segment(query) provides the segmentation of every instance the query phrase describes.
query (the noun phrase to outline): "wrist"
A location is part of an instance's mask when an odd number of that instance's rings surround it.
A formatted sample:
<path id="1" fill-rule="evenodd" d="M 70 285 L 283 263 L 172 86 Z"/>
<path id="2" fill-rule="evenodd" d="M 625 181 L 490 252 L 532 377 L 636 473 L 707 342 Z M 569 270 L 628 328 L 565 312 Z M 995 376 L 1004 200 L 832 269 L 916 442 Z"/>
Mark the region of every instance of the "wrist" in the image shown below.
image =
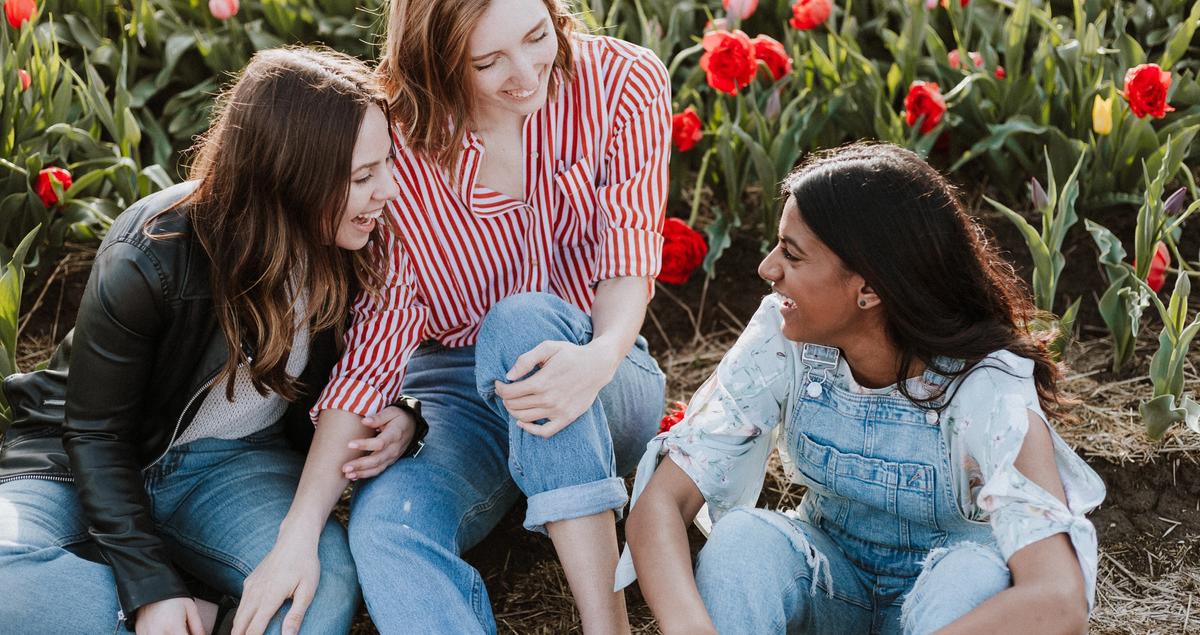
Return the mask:
<path id="1" fill-rule="evenodd" d="M 324 524 L 323 520 L 319 522 L 298 515 L 288 514 L 280 525 L 279 532 L 275 542 L 277 546 L 281 546 L 300 548 L 315 548 L 318 543 Z"/>
<path id="2" fill-rule="evenodd" d="M 628 352 L 628 347 L 623 347 L 614 337 L 606 336 L 600 336 L 595 338 L 585 346 L 588 350 L 590 355 L 594 355 L 598 367 L 604 369 L 607 377 L 610 381 Z"/>

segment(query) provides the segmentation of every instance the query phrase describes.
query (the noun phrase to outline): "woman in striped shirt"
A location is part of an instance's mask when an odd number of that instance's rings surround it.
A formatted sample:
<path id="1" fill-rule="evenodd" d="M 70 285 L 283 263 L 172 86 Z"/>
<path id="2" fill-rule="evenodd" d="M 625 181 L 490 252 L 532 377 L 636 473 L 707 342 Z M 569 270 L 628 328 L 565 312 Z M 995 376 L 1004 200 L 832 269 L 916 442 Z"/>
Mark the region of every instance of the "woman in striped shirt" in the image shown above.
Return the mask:
<path id="1" fill-rule="evenodd" d="M 581 35 L 560 0 L 453 0 L 426 2 L 395 1 L 381 71 L 392 112 L 396 155 L 392 168 L 402 193 L 387 209 L 400 229 L 389 248 L 390 284 L 380 297 L 361 296 L 345 354 L 314 410 L 373 414 L 401 392 L 419 398 L 430 429 L 424 451 L 358 484 L 351 510 L 350 540 L 370 613 L 381 632 L 492 633 L 496 628 L 482 578 L 460 555 L 490 532 L 522 493 L 529 499 L 524 527 L 549 534 L 560 558 L 587 632 L 624 632 L 629 629 L 622 595 L 613 592 L 617 546 L 614 523 L 628 496 L 623 480 L 656 430 L 663 403 L 663 375 L 638 334 L 659 268 L 666 189 L 670 114 L 670 82 L 663 64 L 648 50 L 610 38 Z"/>

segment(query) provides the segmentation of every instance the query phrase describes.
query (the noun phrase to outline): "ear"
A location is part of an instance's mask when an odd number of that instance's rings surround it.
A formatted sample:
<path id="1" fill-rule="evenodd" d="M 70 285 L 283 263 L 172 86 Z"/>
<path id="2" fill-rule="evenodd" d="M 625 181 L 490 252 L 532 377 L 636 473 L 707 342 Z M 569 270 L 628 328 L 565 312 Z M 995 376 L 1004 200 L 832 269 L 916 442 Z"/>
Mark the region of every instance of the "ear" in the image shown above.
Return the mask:
<path id="1" fill-rule="evenodd" d="M 865 310 L 873 308 L 881 304 L 881 300 L 870 285 L 864 282 L 858 289 L 856 301 L 859 308 Z"/>

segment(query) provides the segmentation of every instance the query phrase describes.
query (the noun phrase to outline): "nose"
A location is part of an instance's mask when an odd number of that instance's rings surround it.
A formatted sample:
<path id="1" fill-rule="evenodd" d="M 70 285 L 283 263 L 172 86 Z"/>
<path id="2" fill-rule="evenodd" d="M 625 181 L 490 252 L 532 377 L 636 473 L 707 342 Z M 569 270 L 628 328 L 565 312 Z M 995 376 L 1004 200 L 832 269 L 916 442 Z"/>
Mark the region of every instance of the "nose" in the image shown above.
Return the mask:
<path id="1" fill-rule="evenodd" d="M 399 195 L 399 186 L 391 170 L 387 168 L 387 173 L 385 177 L 382 181 L 381 187 L 376 190 L 375 199 L 387 201 L 394 199 Z"/>
<path id="2" fill-rule="evenodd" d="M 780 268 L 775 261 L 775 255 L 778 247 L 769 252 L 760 263 L 757 270 L 758 274 L 763 280 L 773 284 L 779 281 L 781 277 L 781 272 Z"/>
<path id="3" fill-rule="evenodd" d="M 536 60 L 529 56 L 514 56 L 514 70 L 513 81 L 522 89 L 528 89 L 534 86 L 538 83 L 539 65 Z"/>

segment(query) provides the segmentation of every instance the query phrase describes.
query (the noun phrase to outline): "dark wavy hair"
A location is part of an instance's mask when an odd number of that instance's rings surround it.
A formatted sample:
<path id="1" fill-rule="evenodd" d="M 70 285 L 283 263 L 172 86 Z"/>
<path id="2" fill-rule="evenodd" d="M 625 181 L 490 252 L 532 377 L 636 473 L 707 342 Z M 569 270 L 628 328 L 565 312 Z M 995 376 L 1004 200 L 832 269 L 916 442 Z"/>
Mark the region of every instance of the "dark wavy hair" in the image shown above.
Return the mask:
<path id="1" fill-rule="evenodd" d="M 896 382 L 905 397 L 927 408 L 942 395 L 919 401 L 908 393 L 905 382 L 916 359 L 943 376 L 958 378 L 981 367 L 980 360 L 1002 348 L 1034 362 L 1034 380 L 1044 412 L 1062 418 L 1068 401 L 1057 388 L 1062 372 L 1046 348 L 1053 334 L 1032 335 L 1029 326 L 1039 315 L 1021 278 L 990 242 L 983 228 L 964 211 L 953 186 L 915 153 L 890 144 L 857 143 L 811 156 L 785 179 L 782 192 L 793 197 L 804 223 L 853 271 L 862 276 L 880 298 L 885 313 L 886 333 L 902 352 Z M 939 357 L 965 361 L 964 366 L 938 367 Z"/>
<path id="2" fill-rule="evenodd" d="M 253 386 L 263 395 L 267 389 L 291 401 L 297 397 L 300 383 L 285 371 L 298 323 L 311 332 L 343 328 L 353 298 L 360 290 L 377 295 L 384 284 L 383 228 L 376 228 L 365 248 L 350 253 L 334 243 L 348 195 L 354 145 L 368 108 L 386 106 L 372 70 L 360 60 L 322 47 L 291 47 L 258 51 L 232 85 L 218 99 L 212 126 L 196 143 L 189 177 L 199 183 L 178 205 L 186 206 L 193 232 L 210 259 L 214 310 L 230 353 L 221 375 L 231 399 L 238 364 L 247 364 Z M 297 317 L 295 284 L 307 294 L 304 315 Z M 152 230 L 157 217 L 147 221 L 144 231 L 153 238 L 170 238 Z M 242 344 L 250 345 L 255 357 L 248 357 Z"/>

